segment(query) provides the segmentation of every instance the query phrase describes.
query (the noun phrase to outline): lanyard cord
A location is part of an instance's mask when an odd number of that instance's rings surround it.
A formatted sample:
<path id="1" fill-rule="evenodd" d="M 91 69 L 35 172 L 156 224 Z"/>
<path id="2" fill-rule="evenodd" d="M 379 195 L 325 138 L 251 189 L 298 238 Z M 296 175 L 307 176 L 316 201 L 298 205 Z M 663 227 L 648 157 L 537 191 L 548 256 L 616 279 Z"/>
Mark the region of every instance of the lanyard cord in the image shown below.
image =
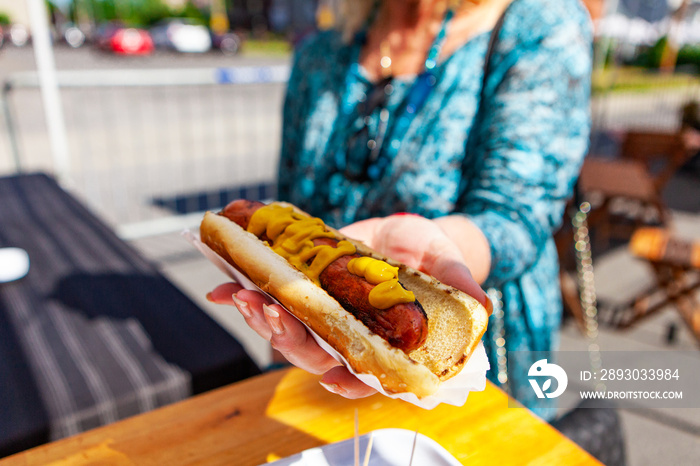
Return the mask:
<path id="1" fill-rule="evenodd" d="M 377 125 L 377 133 L 373 146 L 369 151 L 367 157 L 370 163 L 369 174 L 371 179 L 378 180 L 386 167 L 395 158 L 402 144 L 398 138 L 390 135 L 403 135 L 410 125 L 414 116 L 422 107 L 431 91 L 437 82 L 436 74 L 438 61 L 447 33 L 448 26 L 455 13 L 454 7 L 450 7 L 446 12 L 442 20 L 440 29 L 433 41 L 425 59 L 423 71 L 417 75 L 401 104 L 396 109 L 394 118 L 387 108 L 381 108 Z M 368 26 L 375 20 L 377 7 L 375 2 L 375 7 L 370 14 L 366 25 L 356 36 L 354 55 L 350 72 L 346 73 L 345 93 L 342 108 L 348 120 L 346 127 L 352 127 L 358 103 L 352 97 L 353 81 L 355 76 L 361 75 L 360 71 L 359 58 L 362 47 L 366 42 Z M 393 80 L 391 76 L 383 79 L 385 86 Z M 384 144 L 384 139 L 389 135 L 389 144 Z M 367 94 L 362 98 L 367 99 Z M 347 165 L 347 153 L 345 157 Z"/>
<path id="2" fill-rule="evenodd" d="M 346 92 L 344 103 L 345 114 L 350 114 L 357 104 L 350 100 L 350 92 L 352 77 L 356 75 L 360 75 L 359 68 L 359 58 L 361 50 L 366 41 L 368 28 L 376 19 L 378 7 L 378 2 L 375 2 L 375 6 L 370 13 L 365 25 L 356 35 L 355 44 L 355 48 L 352 61 L 351 72 L 347 73 L 345 86 Z M 433 86 L 435 83 L 435 72 L 447 32 L 448 26 L 455 13 L 455 9 L 451 6 L 447 11 L 442 21 L 440 30 L 436 36 L 429 50 L 424 63 L 424 71 L 419 75 L 411 88 L 415 88 L 419 78 L 427 72 L 434 77 L 430 81 Z M 416 111 L 420 108 L 427 94 L 426 92 L 421 101 L 416 101 L 413 106 Z M 409 91 L 409 95 L 413 93 Z"/>
<path id="3" fill-rule="evenodd" d="M 448 25 L 455 13 L 455 7 L 452 6 L 447 9 L 442 21 L 440 30 L 436 36 L 428 52 L 424 65 L 424 70 L 432 70 L 436 67 L 446 34 Z M 354 62 L 357 63 L 362 46 L 366 43 L 367 33 L 370 26 L 376 19 L 378 12 L 379 2 L 376 1 L 362 29 L 356 35 L 355 43 L 357 47 L 355 51 L 355 58 Z"/>
<path id="4" fill-rule="evenodd" d="M 449 8 L 443 18 L 440 30 L 435 38 L 426 58 L 423 72 L 417 75 L 407 95 L 404 109 L 396 111 L 397 115 L 394 119 L 393 128 L 389 130 L 389 121 L 381 120 L 380 124 L 386 125 L 385 134 L 389 135 L 389 144 L 384 148 L 385 156 L 379 163 L 378 170 L 382 171 L 398 153 L 400 148 L 400 142 L 396 136 L 400 137 L 405 134 L 413 120 L 414 115 L 422 108 L 428 96 L 437 83 L 436 73 L 438 61 L 444 42 L 449 24 L 454 15 L 454 8 Z"/>

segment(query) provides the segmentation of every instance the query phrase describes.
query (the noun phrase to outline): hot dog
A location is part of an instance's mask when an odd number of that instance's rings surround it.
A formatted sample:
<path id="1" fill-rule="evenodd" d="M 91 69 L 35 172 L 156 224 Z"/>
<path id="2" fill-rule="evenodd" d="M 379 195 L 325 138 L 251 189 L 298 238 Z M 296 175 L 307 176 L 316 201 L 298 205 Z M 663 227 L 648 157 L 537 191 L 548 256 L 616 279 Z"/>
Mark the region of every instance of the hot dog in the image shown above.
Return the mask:
<path id="1" fill-rule="evenodd" d="M 473 352 L 486 329 L 488 313 L 478 301 L 459 290 L 445 285 L 427 275 L 384 257 L 286 203 L 263 204 L 239 199 L 231 203 L 218 213 L 207 212 L 200 227 L 202 241 L 279 301 L 344 357 L 356 372 L 374 374 L 388 393 L 412 392 L 420 398 L 435 393 L 442 382 L 457 374 Z"/>
<path id="2" fill-rule="evenodd" d="M 392 346 L 408 352 L 420 347 L 427 337 L 428 326 L 426 313 L 418 301 L 401 302 L 381 309 L 373 306 L 369 299 L 371 291 L 376 285 L 369 282 L 363 277 L 351 273 L 348 268 L 350 261 L 364 256 L 357 253 L 342 255 L 330 263 L 319 274 L 319 285 L 341 304 L 347 310 L 363 323 L 373 332 L 385 339 Z M 266 205 L 260 202 L 253 202 L 246 200 L 237 200 L 225 207 L 221 214 L 245 229 L 249 226 L 252 217 L 256 211 Z M 320 237 L 312 239 L 314 246 L 325 245 L 336 248 L 339 241 L 337 238 Z M 263 235 L 262 239 L 270 242 L 270 238 Z"/>

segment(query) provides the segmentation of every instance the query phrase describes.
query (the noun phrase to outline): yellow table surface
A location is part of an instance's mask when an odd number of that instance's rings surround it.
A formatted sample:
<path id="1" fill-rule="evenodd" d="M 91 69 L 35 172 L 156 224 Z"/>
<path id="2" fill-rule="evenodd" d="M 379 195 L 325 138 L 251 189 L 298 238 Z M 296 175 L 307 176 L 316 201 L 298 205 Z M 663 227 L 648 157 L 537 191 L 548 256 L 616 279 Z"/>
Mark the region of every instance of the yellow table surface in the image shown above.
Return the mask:
<path id="1" fill-rule="evenodd" d="M 508 396 L 489 382 L 484 392 L 471 393 L 464 407 L 441 405 L 432 410 L 425 410 L 408 403 L 377 395 L 359 400 L 349 400 L 327 392 L 318 383 L 320 377 L 297 369 L 288 369 L 269 373 L 199 395 L 178 403 L 26 451 L 0 460 L 0 465 L 45 465 L 120 464 L 157 465 L 194 464 L 259 465 L 271 460 L 292 455 L 306 449 L 354 437 L 356 411 L 358 416 L 360 435 L 381 428 L 400 428 L 416 431 L 438 442 L 464 464 L 512 465 L 517 464 L 598 465 L 597 461 L 546 423 L 525 409 L 508 407 Z"/>

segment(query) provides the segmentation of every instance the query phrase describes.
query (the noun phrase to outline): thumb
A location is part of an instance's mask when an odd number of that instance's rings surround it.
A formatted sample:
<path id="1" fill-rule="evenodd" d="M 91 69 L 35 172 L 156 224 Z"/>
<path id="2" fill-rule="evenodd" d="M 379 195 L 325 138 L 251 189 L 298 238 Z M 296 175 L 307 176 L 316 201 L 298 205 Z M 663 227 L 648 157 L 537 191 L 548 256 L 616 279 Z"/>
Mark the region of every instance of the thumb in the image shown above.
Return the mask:
<path id="1" fill-rule="evenodd" d="M 443 283 L 463 291 L 481 303 L 486 309 L 490 316 L 492 309 L 492 304 L 486 293 L 473 278 L 468 268 L 463 264 L 455 260 L 442 256 L 437 258 L 430 268 L 430 274 Z"/>
<path id="2" fill-rule="evenodd" d="M 344 227 L 339 230 L 342 234 L 350 238 L 361 242 L 372 248 L 373 246 L 378 226 L 380 226 L 383 220 L 382 218 L 372 218 L 353 223 Z"/>

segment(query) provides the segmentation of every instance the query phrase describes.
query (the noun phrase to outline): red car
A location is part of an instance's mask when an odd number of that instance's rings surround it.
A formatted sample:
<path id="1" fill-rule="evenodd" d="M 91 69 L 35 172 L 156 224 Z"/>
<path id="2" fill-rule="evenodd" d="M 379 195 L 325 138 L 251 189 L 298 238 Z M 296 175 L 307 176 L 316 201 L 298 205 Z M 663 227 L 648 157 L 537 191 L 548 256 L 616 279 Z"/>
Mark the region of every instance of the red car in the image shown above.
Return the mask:
<path id="1" fill-rule="evenodd" d="M 154 43 L 149 33 L 145 30 L 137 28 L 111 25 L 106 25 L 98 33 L 97 46 L 103 50 L 110 51 L 117 54 L 134 55 L 145 55 L 154 52 Z"/>

